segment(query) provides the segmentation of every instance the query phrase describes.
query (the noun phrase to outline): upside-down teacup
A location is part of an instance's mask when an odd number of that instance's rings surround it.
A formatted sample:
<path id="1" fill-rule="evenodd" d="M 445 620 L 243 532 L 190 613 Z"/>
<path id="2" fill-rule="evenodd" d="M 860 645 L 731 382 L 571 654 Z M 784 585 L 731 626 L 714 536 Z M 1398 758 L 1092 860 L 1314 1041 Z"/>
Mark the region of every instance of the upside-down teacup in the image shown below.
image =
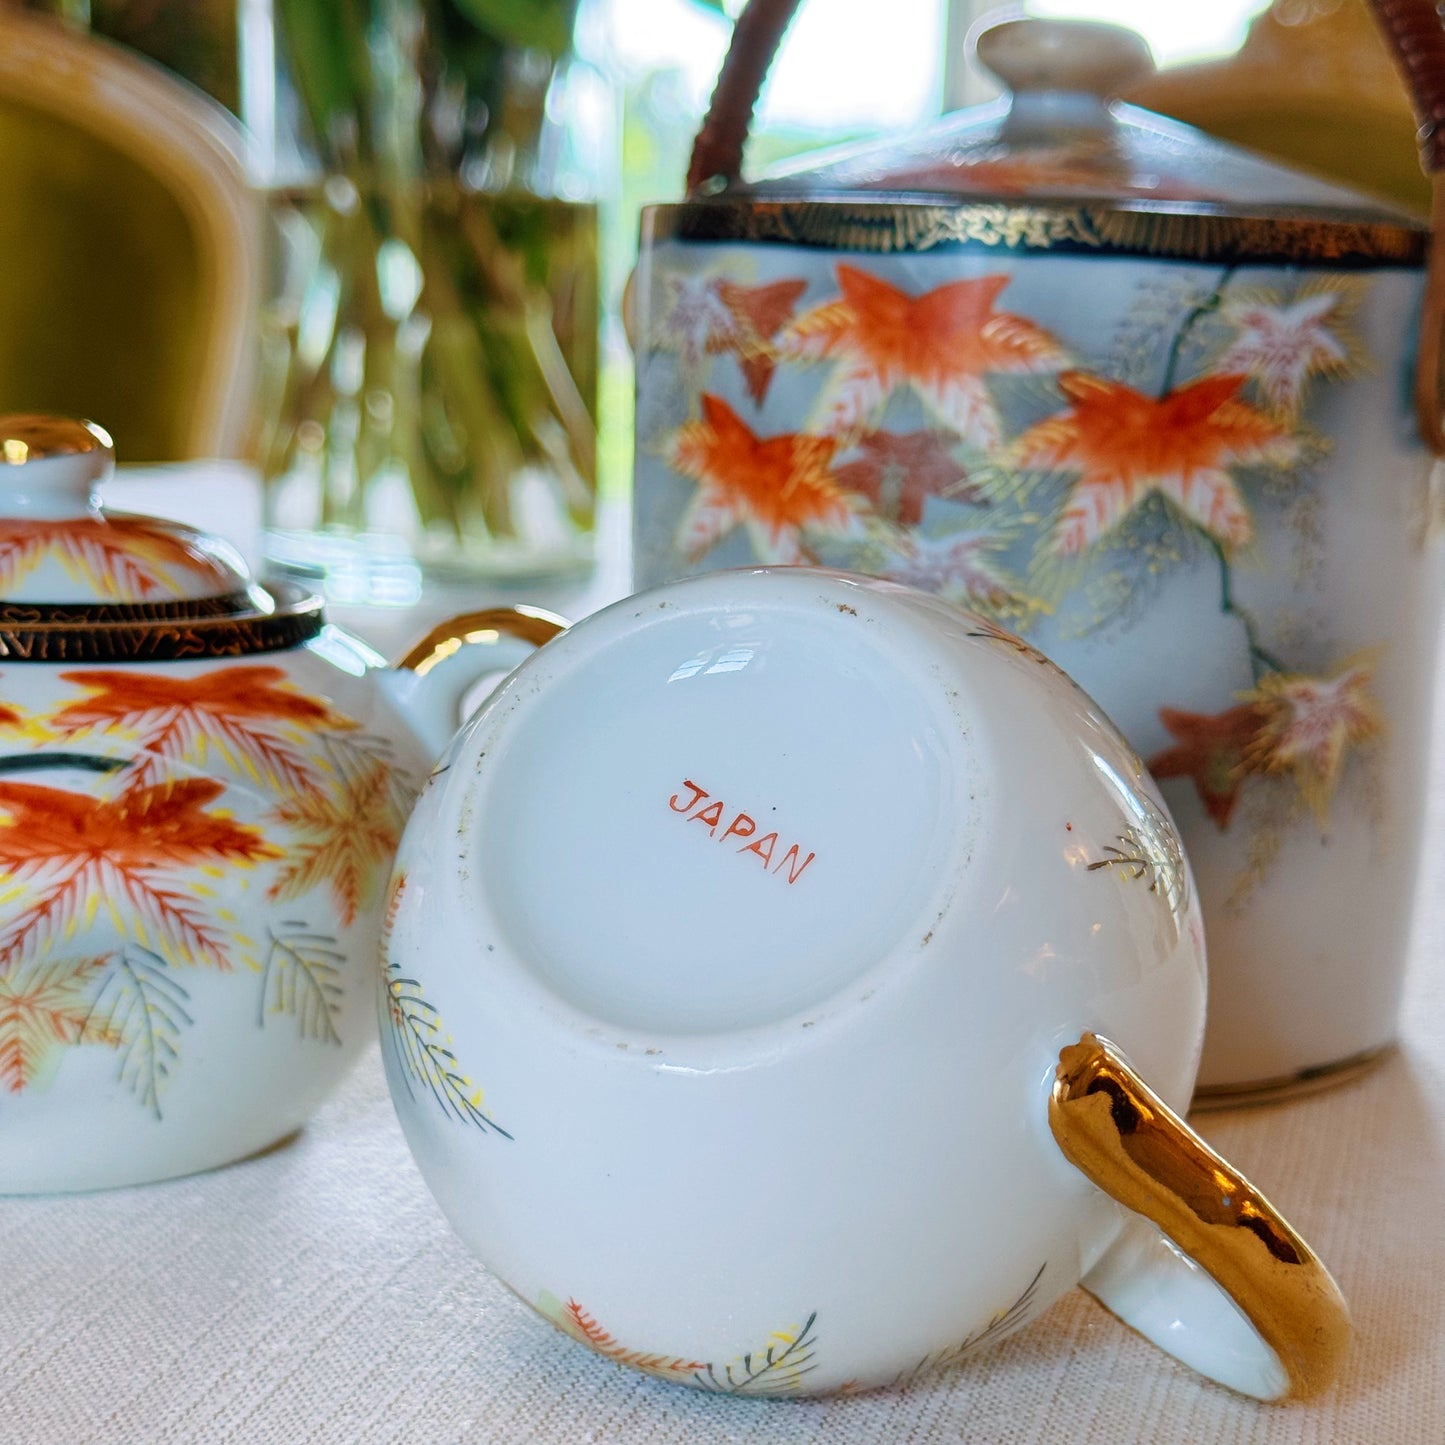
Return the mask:
<path id="1" fill-rule="evenodd" d="M 897 1381 L 1001 1339 L 1080 1281 L 1133 1326 L 1207 1375 L 1262 1398 L 1318 1389 L 1331 1375 L 1348 1329 L 1343 1303 L 1324 1268 L 1256 1191 L 1180 1122 L 1197 1070 L 1204 1013 L 1205 955 L 1197 901 L 1177 833 L 1138 757 L 1086 696 L 1028 644 L 932 595 L 843 573 L 781 568 L 700 576 L 617 603 L 546 643 L 507 680 L 459 736 L 424 791 L 398 852 L 383 938 L 383 1051 L 399 1116 L 425 1177 L 461 1237 L 511 1288 L 568 1334 L 617 1362 L 684 1384 L 745 1394 L 815 1393 Z"/>

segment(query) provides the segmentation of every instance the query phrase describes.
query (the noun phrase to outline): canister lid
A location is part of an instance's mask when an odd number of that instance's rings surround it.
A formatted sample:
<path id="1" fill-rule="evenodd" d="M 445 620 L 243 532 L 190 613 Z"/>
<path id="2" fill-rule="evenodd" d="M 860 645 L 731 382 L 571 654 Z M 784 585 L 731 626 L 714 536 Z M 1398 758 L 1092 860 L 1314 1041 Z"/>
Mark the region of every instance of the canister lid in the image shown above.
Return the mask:
<path id="1" fill-rule="evenodd" d="M 1152 73 L 1154 60 L 1142 36 L 1121 26 L 1089 21 L 1015 18 L 983 24 L 970 41 L 978 60 L 1007 90 L 1002 100 L 956 113 L 910 134 L 816 154 L 805 165 L 776 172 L 749 188 L 759 194 L 828 195 L 864 193 L 976 199 L 1185 203 L 1257 214 L 1262 212 L 1410 226 L 1423 232 L 1425 223 L 1408 212 L 1337 184 L 1301 173 L 1116 98 Z"/>

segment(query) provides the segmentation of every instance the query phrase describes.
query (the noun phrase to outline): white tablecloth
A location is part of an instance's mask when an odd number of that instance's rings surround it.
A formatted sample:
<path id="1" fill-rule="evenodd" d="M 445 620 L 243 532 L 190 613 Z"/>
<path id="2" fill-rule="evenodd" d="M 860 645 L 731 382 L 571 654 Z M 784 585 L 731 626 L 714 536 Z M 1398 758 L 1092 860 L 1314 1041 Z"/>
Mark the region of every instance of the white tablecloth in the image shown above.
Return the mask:
<path id="1" fill-rule="evenodd" d="M 1197 1379 L 1075 1290 L 1025 1331 L 957 1370 L 897 1392 L 819 1401 L 762 1402 L 705 1396 L 624 1372 L 551 1330 L 486 1274 L 453 1237 L 414 1169 L 385 1094 L 374 1047 L 340 1093 L 293 1142 L 240 1165 L 187 1180 L 93 1196 L 0 1200 L 0 1441 L 5 1445 L 240 1443 L 247 1445 L 486 1445 L 530 1441 L 570 1445 L 788 1445 L 827 1441 L 829 1445 L 1153 1445 L 1441 1445 L 1445 1440 L 1445 880 L 1445 770 L 1435 769 L 1431 838 L 1400 1052 L 1363 1079 L 1306 1100 L 1197 1117 L 1202 1132 L 1265 1190 L 1332 1267 L 1352 1303 L 1358 1335 L 1342 1381 L 1317 1402 L 1261 1407 Z M 607 573 L 574 600 L 588 606 L 611 587 Z"/>

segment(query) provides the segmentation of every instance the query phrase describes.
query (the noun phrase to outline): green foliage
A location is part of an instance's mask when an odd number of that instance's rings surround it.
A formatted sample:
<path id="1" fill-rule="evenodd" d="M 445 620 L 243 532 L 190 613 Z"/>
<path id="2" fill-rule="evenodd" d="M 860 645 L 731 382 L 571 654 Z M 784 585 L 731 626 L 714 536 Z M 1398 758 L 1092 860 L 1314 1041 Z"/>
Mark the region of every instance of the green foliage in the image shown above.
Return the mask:
<path id="1" fill-rule="evenodd" d="M 367 0 L 275 0 L 276 14 L 297 89 L 318 144 L 328 149 L 354 140 L 365 155 L 369 128 L 362 123 L 372 79 L 367 37 L 370 6 Z"/>
<path id="2" fill-rule="evenodd" d="M 577 0 L 455 0 L 456 7 L 475 24 L 509 45 L 539 49 L 554 57 L 560 57 L 569 48 Z"/>

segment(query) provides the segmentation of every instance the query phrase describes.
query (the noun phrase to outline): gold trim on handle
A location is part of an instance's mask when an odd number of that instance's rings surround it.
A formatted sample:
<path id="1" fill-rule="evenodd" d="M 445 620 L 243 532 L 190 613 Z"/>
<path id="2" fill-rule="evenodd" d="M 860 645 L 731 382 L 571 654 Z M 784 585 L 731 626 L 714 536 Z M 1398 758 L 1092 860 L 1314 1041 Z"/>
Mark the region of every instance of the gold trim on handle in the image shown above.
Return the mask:
<path id="1" fill-rule="evenodd" d="M 487 609 L 461 614 L 435 626 L 399 660 L 396 666 L 424 676 L 434 667 L 467 645 L 493 643 L 505 635 L 539 647 L 568 627 L 566 620 L 557 615 L 539 608 L 519 605 Z"/>
<path id="2" fill-rule="evenodd" d="M 1324 1389 L 1337 1375 L 1351 1329 L 1346 1303 L 1327 1269 L 1262 1194 L 1197 1136 L 1140 1078 L 1109 1042 L 1088 1032 L 1062 1052 L 1049 1103 L 1049 1126 L 1064 1156 L 1101 1190 L 1153 1223 L 1221 1286 L 1277 1355 L 1289 1381 L 1289 1396 L 1303 1398 Z"/>

